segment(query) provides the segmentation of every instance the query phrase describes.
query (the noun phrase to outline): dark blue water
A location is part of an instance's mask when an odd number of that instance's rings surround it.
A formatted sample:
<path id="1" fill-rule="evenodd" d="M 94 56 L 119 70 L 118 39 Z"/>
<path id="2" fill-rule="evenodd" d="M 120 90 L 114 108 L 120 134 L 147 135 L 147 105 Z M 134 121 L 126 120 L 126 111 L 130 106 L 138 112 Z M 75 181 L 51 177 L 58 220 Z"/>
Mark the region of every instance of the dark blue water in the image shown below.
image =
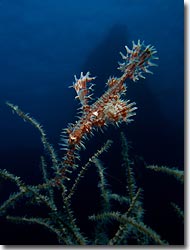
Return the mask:
<path id="1" fill-rule="evenodd" d="M 11 112 L 5 104 L 7 100 L 19 106 L 43 124 L 50 141 L 59 152 L 60 131 L 70 122 L 74 122 L 79 105 L 75 97 L 74 90 L 68 88 L 74 80 L 74 75 L 79 75 L 81 71 L 85 72 L 90 71 L 93 76 L 97 76 L 94 97 L 99 97 L 105 90 L 105 83 L 110 76 L 121 76 L 117 68 L 117 63 L 120 59 L 119 51 L 124 51 L 124 45 L 131 46 L 132 40 L 136 41 L 140 39 L 155 46 L 159 55 L 158 67 L 153 68 L 154 75 L 148 75 L 137 83 L 127 82 L 128 89 L 127 98 L 137 103 L 138 109 L 134 122 L 127 125 L 122 125 L 120 129 L 109 128 L 104 134 L 96 133 L 94 138 L 87 144 L 90 149 L 83 153 L 84 159 L 102 145 L 102 140 L 108 138 L 113 139 L 115 143 L 108 158 L 104 156 L 105 164 L 113 177 L 120 178 L 121 151 L 119 138 L 121 130 L 125 133 L 132 146 L 131 157 L 142 156 L 147 164 L 165 165 L 182 169 L 184 164 L 184 53 L 183 23 L 184 7 L 182 1 L 172 0 L 165 1 L 161 0 L 100 0 L 92 1 L 82 0 L 78 1 L 28 0 L 0 0 L 0 114 L 1 120 L 0 127 L 0 150 L 1 154 L 0 161 L 1 168 L 6 168 L 16 174 L 21 176 L 29 183 L 36 183 L 42 177 L 38 168 L 39 160 L 42 150 L 38 132 Z M 135 171 L 139 185 L 144 188 L 145 222 L 172 244 L 183 244 L 183 226 L 171 209 L 169 204 L 171 200 L 183 206 L 183 189 L 173 178 L 146 171 L 137 165 Z M 37 235 L 29 227 L 17 226 L 4 222 L 0 235 L 2 244 L 55 244 L 55 239 L 47 237 L 48 233 L 40 229 Z M 89 192 L 88 198 L 83 198 L 86 208 L 92 199 Z M 96 181 L 94 169 L 89 175 L 91 183 Z M 5 193 L 5 186 L 1 184 L 0 188 L 1 194 Z M 82 188 L 86 189 L 90 182 L 84 181 Z M 80 227 L 89 227 L 85 221 Z M 83 209 L 83 213 L 92 213 Z M 97 191 L 95 186 L 92 192 Z M 82 219 L 86 214 L 81 214 Z"/>

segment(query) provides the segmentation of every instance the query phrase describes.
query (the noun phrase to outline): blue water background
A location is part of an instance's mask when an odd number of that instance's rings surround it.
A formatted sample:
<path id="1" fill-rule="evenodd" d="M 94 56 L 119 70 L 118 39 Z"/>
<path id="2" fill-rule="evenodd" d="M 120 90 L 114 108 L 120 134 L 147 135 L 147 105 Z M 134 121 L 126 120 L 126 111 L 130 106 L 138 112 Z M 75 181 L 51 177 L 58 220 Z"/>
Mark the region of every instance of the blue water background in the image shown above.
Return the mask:
<path id="1" fill-rule="evenodd" d="M 161 164 L 182 169 L 184 162 L 184 66 L 184 40 L 183 1 L 173 0 L 100 0 L 92 1 L 82 0 L 78 1 L 31 0 L 0 0 L 0 7 L 0 136 L 1 140 L 0 147 L 1 156 L 0 161 L 1 168 L 6 168 L 18 175 L 22 175 L 25 180 L 31 183 L 40 179 L 40 173 L 38 169 L 39 157 L 42 151 L 38 132 L 13 114 L 5 104 L 7 100 L 18 105 L 36 119 L 43 125 L 50 141 L 59 152 L 59 146 L 61 129 L 67 126 L 68 122 L 75 122 L 79 105 L 75 97 L 74 90 L 67 88 L 73 83 L 75 73 L 78 77 L 81 71 L 85 72 L 90 71 L 93 76 L 97 76 L 94 94 L 95 99 L 105 91 L 105 83 L 110 75 L 121 76 L 117 68 L 117 62 L 121 60 L 119 51 L 124 51 L 124 45 L 131 46 L 132 40 L 136 41 L 139 39 L 155 46 L 158 52 L 158 67 L 152 68 L 154 75 L 146 75 L 146 79 L 135 83 L 127 81 L 128 91 L 126 97 L 137 103 L 138 111 L 133 123 L 121 126 L 132 146 L 134 155 L 141 155 L 148 164 Z M 143 176 L 143 170 L 137 169 L 138 178 L 141 184 L 148 188 L 145 200 L 150 213 L 157 214 L 152 218 L 147 210 L 147 223 L 150 225 L 173 244 L 183 244 L 183 232 L 174 230 L 179 226 L 174 215 L 168 214 L 161 205 L 163 192 L 166 192 L 165 200 L 170 201 L 176 200 L 183 206 L 183 195 L 182 188 L 173 183 L 163 186 L 162 179 L 152 180 L 152 175 Z M 109 138 L 114 140 L 116 145 L 111 151 L 114 158 L 107 167 L 113 170 L 112 175 L 116 176 L 120 169 L 119 165 L 122 160 L 120 154 L 119 129 L 112 128 L 103 134 L 97 132 L 93 140 L 86 143 L 91 151 L 83 153 L 84 158 L 101 146 L 103 141 Z M 10 225 L 1 238 L 13 243 L 16 237 L 7 233 L 10 229 Z M 42 235 L 40 239 L 32 238 L 32 242 L 39 242 L 48 239 Z M 0 185 L 0 191 L 4 193 L 4 186 Z M 91 174 L 92 182 L 95 177 Z M 108 158 L 105 165 L 109 163 Z"/>

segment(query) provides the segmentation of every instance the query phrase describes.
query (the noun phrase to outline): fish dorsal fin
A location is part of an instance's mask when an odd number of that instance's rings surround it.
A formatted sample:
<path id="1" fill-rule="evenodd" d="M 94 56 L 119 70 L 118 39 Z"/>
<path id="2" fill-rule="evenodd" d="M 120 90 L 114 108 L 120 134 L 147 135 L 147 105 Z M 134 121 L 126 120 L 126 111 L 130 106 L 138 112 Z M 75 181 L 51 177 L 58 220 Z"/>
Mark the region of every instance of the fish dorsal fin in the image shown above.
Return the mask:
<path id="1" fill-rule="evenodd" d="M 110 77 L 107 82 L 106 84 L 108 87 L 109 88 L 113 87 L 116 83 L 117 85 L 118 79 L 114 77 Z"/>
<path id="2" fill-rule="evenodd" d="M 90 72 L 87 72 L 84 76 L 83 72 L 81 72 L 79 80 L 76 76 L 76 75 L 74 76 L 75 80 L 75 81 L 72 86 L 75 90 L 77 94 L 75 98 L 80 100 L 81 105 L 84 106 L 88 105 L 88 101 L 93 98 L 91 98 L 94 84 L 90 82 L 92 82 L 96 77 L 90 77 Z"/>

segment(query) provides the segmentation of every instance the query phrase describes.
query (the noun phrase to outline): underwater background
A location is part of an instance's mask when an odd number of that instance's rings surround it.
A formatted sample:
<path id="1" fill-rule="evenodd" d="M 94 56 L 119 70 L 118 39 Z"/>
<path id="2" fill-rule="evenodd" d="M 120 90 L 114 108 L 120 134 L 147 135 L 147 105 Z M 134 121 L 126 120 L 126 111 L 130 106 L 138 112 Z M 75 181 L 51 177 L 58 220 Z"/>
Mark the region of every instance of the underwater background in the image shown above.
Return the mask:
<path id="1" fill-rule="evenodd" d="M 142 79 L 135 83 L 128 80 L 126 98 L 136 102 L 138 109 L 133 121 L 128 125 L 122 124 L 119 129 L 110 126 L 104 133 L 97 132 L 92 140 L 86 141 L 87 150 L 81 153 L 81 162 L 85 163 L 89 156 L 99 148 L 106 139 L 112 139 L 115 143 L 108 153 L 104 154 L 103 162 L 109 173 L 108 179 L 116 190 L 122 189 L 123 182 L 120 167 L 122 161 L 120 143 L 120 131 L 124 132 L 131 147 L 131 158 L 135 159 L 135 174 L 138 185 L 144 189 L 144 194 L 145 222 L 171 244 L 184 244 L 183 222 L 179 221 L 169 204 L 172 200 L 183 207 L 184 200 L 183 187 L 169 176 L 145 171 L 140 162 L 142 157 L 147 164 L 165 165 L 169 167 L 176 167 L 182 170 L 184 163 L 184 19 L 184 1 L 172 0 L 99 0 L 93 1 L 61 0 L 0 0 L 0 115 L 1 119 L 0 128 L 0 168 L 4 168 L 23 178 L 27 183 L 35 184 L 41 181 L 41 173 L 38 167 L 40 156 L 43 151 L 38 132 L 29 124 L 25 123 L 10 111 L 4 101 L 9 101 L 19 106 L 42 124 L 50 141 L 61 155 L 63 154 L 59 149 L 60 135 L 62 128 L 66 127 L 69 122 L 75 122 L 79 104 L 75 97 L 75 90 L 67 88 L 73 83 L 75 73 L 78 77 L 80 73 L 90 71 L 92 76 L 96 76 L 94 98 L 98 98 L 105 90 L 105 83 L 110 76 L 121 76 L 117 69 L 120 58 L 119 52 L 123 51 L 126 44 L 130 49 L 133 41 L 144 40 L 146 45 L 150 44 L 155 46 L 158 52 L 158 67 L 153 68 L 154 75 L 146 75 L 146 80 Z M 37 226 L 19 225 L 2 220 L 0 226 L 0 244 L 56 244 L 56 239 L 47 231 Z M 86 218 L 96 210 L 97 186 L 96 170 L 90 169 L 80 186 L 81 192 L 85 196 L 75 197 L 74 204 L 78 215 L 82 231 L 90 230 L 90 225 Z M 9 195 L 10 190 L 15 190 L 0 182 L 0 196 L 2 200 Z M 79 203 L 81 208 L 77 210 Z"/>

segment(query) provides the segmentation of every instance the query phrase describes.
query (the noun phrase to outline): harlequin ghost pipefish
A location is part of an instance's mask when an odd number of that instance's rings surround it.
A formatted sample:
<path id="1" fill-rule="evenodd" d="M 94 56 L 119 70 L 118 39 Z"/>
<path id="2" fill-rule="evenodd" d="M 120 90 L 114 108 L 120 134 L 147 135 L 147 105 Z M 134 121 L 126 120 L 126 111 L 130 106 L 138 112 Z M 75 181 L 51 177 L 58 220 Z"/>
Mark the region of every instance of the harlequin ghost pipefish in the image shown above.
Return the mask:
<path id="1" fill-rule="evenodd" d="M 123 122 L 129 123 L 132 119 L 130 118 L 135 115 L 135 111 L 137 108 L 134 102 L 130 102 L 130 100 L 125 100 L 121 97 L 126 93 L 126 87 L 125 82 L 128 78 L 133 80 L 134 82 L 144 77 L 143 73 L 152 73 L 149 69 L 150 66 L 157 66 L 151 61 L 154 59 L 159 59 L 153 55 L 157 52 L 152 45 L 145 46 L 144 42 L 141 43 L 139 39 L 136 45 L 133 41 L 133 45 L 132 50 L 125 46 L 126 54 L 120 52 L 123 62 L 119 63 L 118 69 L 123 73 L 119 78 L 115 77 L 110 77 L 107 82 L 107 91 L 98 99 L 94 103 L 90 104 L 94 84 L 91 82 L 96 78 L 91 76 L 89 72 L 85 74 L 81 73 L 80 78 L 75 77 L 75 81 L 72 86 L 78 95 L 74 98 L 79 99 L 81 104 L 79 118 L 74 124 L 70 124 L 62 133 L 61 140 L 62 149 L 67 151 L 63 159 L 63 164 L 66 169 L 70 167 L 76 168 L 76 159 L 79 158 L 78 152 L 84 145 L 84 140 L 91 134 L 93 134 L 93 130 L 100 128 L 101 129 L 109 125 L 109 124 L 118 125 Z M 62 173 L 64 173 L 64 169 L 62 169 Z"/>

